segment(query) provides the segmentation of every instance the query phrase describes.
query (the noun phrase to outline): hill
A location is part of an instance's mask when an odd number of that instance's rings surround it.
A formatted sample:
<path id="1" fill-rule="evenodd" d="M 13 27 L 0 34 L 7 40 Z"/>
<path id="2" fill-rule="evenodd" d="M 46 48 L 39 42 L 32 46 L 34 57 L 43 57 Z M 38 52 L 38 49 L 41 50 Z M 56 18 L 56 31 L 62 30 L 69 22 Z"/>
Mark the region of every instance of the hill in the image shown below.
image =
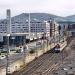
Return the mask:
<path id="1" fill-rule="evenodd" d="M 70 15 L 72 16 L 68 16 L 67 15 L 66 20 L 70 21 L 75 22 L 75 15 Z"/>
<path id="2" fill-rule="evenodd" d="M 58 16 L 46 13 L 30 13 L 30 18 L 33 22 L 33 20 L 42 21 L 46 20 L 49 21 L 51 19 L 53 19 L 57 21 L 65 21 L 67 20 L 63 17 Z M 12 17 L 12 20 L 15 21 L 24 21 L 28 20 L 29 16 L 29 14 L 27 13 L 22 13 L 22 14 Z"/>
<path id="3" fill-rule="evenodd" d="M 34 20 L 38 21 L 42 21 L 46 20 L 47 21 L 52 20 L 50 19 L 57 21 L 58 22 L 62 21 L 63 22 L 71 21 L 69 22 L 75 22 L 75 15 L 65 17 L 57 16 L 52 14 L 44 13 L 30 13 L 30 20 L 32 21 L 36 21 Z M 28 21 L 29 17 L 29 13 L 24 13 L 17 15 L 11 18 L 12 22 L 24 22 Z M 2 20 L 0 20 L 0 21 L 4 21 Z M 5 19 L 4 20 L 5 22 Z"/>

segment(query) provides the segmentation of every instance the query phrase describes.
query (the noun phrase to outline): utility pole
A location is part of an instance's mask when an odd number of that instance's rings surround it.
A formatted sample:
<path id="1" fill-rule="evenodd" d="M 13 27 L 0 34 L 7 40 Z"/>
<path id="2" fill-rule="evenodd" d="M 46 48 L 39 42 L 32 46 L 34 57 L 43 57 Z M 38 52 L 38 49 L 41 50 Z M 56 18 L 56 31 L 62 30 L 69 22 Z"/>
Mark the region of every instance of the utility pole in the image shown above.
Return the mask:
<path id="1" fill-rule="evenodd" d="M 47 52 L 48 50 L 48 45 L 49 37 L 47 32 L 47 38 L 46 36 L 47 44 Z"/>
<path id="2" fill-rule="evenodd" d="M 64 36 L 65 32 L 65 24 L 63 27 L 63 43 L 65 40 L 65 34 Z"/>
<path id="3" fill-rule="evenodd" d="M 45 51 L 45 44 L 44 41 L 45 43 L 46 34 L 44 31 L 43 38 L 43 54 Z"/>
<path id="4" fill-rule="evenodd" d="M 51 40 L 52 34 L 52 21 L 51 20 L 49 21 L 50 25 L 50 36 L 49 41 L 50 39 L 49 43 L 50 47 L 51 50 L 51 42 L 52 38 Z"/>
<path id="5" fill-rule="evenodd" d="M 44 54 L 43 48 L 44 50 L 43 46 L 43 42 L 45 42 L 43 40 L 44 34 L 42 34 L 42 40 L 41 38 L 42 46 L 42 51 Z"/>
<path id="6" fill-rule="evenodd" d="M 60 42 L 61 39 L 60 38 L 61 34 L 60 33 L 61 27 L 60 24 L 58 30 L 59 28 L 59 44 Z M 61 59 L 63 65 L 63 58 L 64 60 L 63 51 L 62 49 L 61 54 Z M 63 35 L 63 37 L 64 37 L 64 36 Z"/>
<path id="7" fill-rule="evenodd" d="M 10 69 L 9 64 L 10 66 L 9 62 L 10 64 L 9 58 L 9 54 L 10 50 L 9 45 L 9 38 L 10 34 L 7 34 L 7 55 L 6 56 L 7 60 L 6 71 L 6 75 L 10 75 Z"/>
<path id="8" fill-rule="evenodd" d="M 23 42 L 23 60 L 24 66 L 26 63 L 26 56 L 27 52 L 26 49 L 27 51 L 26 44 L 26 34 L 23 39 L 24 39 Z"/>
<path id="9" fill-rule="evenodd" d="M 29 40 L 30 40 L 31 32 L 30 21 L 30 12 L 29 15 L 29 22 L 28 20 L 29 26 Z M 31 41 L 29 41 L 29 42 L 30 42 Z"/>
<path id="10" fill-rule="evenodd" d="M 64 58 L 63 55 L 63 49 L 62 51 L 62 65 L 63 63 Z"/>
<path id="11" fill-rule="evenodd" d="M 36 40 L 36 45 L 35 56 L 37 59 L 38 55 L 37 46 L 37 42 Z M 36 27 L 35 28 L 36 32 L 35 30 L 36 36 L 37 40 L 38 39 L 37 34 L 37 26 L 35 25 Z"/>
<path id="12" fill-rule="evenodd" d="M 54 47 L 56 43 L 56 35 L 55 34 L 56 30 L 55 25 L 55 20 L 53 24 L 54 24 Z"/>
<path id="13" fill-rule="evenodd" d="M 59 44 L 60 42 L 60 33 L 61 27 L 60 24 L 58 28 L 59 32 Z"/>

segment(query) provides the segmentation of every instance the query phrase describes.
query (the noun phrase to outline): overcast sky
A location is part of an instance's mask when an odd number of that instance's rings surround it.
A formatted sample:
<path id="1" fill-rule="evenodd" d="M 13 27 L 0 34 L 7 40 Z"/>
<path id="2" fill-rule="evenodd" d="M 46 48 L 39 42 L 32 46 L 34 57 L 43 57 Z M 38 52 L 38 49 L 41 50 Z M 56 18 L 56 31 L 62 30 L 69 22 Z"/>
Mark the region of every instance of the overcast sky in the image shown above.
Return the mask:
<path id="1" fill-rule="evenodd" d="M 13 17 L 14 16 L 17 15 L 21 13 L 34 12 L 38 12 L 49 13 L 61 16 L 66 16 L 75 14 L 75 0 L 0 0 L 0 18 L 5 18 L 6 16 L 6 9 L 11 9 L 11 13 Z"/>

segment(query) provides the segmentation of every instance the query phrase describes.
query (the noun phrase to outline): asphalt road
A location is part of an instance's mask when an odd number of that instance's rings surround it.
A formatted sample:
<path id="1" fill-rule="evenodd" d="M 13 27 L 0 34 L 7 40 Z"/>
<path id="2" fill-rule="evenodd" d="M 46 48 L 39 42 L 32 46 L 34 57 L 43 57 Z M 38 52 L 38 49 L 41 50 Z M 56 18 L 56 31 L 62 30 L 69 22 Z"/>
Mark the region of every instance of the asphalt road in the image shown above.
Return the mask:
<path id="1" fill-rule="evenodd" d="M 23 60 L 23 51 L 22 53 L 17 53 L 11 54 L 8 56 L 9 60 L 10 65 L 11 64 L 18 60 Z M 0 69 L 4 67 L 6 67 L 7 61 L 6 57 L 2 59 L 0 59 Z M 41 40 L 38 40 L 38 41 L 30 43 L 31 44 L 27 44 L 27 45 L 29 48 L 32 47 L 34 48 L 36 46 L 36 42 L 41 42 Z M 38 45 L 37 48 L 39 47 Z"/>
<path id="2" fill-rule="evenodd" d="M 11 64 L 16 61 L 22 58 L 23 57 L 23 53 L 16 53 L 18 54 L 9 55 L 9 57 L 8 57 Z M 5 57 L 4 59 L 0 59 L 0 68 L 5 67 L 7 62 L 7 59 Z"/>

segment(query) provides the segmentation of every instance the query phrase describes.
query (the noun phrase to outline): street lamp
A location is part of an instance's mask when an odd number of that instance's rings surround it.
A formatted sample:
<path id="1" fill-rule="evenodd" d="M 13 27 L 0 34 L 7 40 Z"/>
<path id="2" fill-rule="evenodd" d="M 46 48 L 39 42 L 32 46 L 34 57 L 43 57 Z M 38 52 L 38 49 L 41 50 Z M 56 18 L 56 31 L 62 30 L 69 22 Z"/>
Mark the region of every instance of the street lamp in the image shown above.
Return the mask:
<path id="1" fill-rule="evenodd" d="M 43 38 L 43 54 L 45 51 L 44 47 L 45 48 L 44 46 L 44 44 L 45 46 L 44 41 L 46 37 L 46 33 L 44 31 Z"/>
<path id="2" fill-rule="evenodd" d="M 23 39 L 23 58 L 24 56 L 23 60 L 24 66 L 26 63 L 26 56 L 27 52 L 26 49 L 27 51 L 26 44 L 26 34 Z"/>
<path id="3" fill-rule="evenodd" d="M 47 43 L 47 52 L 48 50 L 48 43 L 49 39 L 48 32 L 46 37 Z"/>
<path id="4" fill-rule="evenodd" d="M 30 28 L 31 30 L 30 23 L 30 12 L 29 14 L 29 22 L 28 20 L 29 26 L 29 40 L 30 40 L 31 32 Z M 29 42 L 30 42 L 31 41 L 29 41 Z"/>
<path id="5" fill-rule="evenodd" d="M 35 49 L 36 55 L 36 59 L 38 56 L 37 45 L 38 45 L 36 40 L 36 51 Z M 36 39 L 38 39 L 37 34 L 37 26 L 35 24 L 35 29 Z"/>

